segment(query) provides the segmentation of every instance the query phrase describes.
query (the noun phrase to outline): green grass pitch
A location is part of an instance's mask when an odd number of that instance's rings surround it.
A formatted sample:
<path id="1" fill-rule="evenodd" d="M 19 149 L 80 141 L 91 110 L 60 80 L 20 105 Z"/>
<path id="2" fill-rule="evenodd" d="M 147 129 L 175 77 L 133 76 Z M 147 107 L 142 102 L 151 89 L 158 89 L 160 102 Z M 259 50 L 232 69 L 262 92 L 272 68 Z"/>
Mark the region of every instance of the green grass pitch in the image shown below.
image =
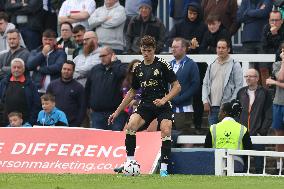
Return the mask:
<path id="1" fill-rule="evenodd" d="M 202 176 L 180 175 L 170 175 L 169 177 L 163 178 L 156 174 L 152 175 L 141 175 L 137 177 L 128 177 L 121 175 L 102 175 L 88 174 L 84 175 L 66 174 L 0 174 L 0 189 L 92 189 L 96 188 L 101 189 L 171 189 L 244 189 L 284 189 L 284 177 L 234 177 Z"/>

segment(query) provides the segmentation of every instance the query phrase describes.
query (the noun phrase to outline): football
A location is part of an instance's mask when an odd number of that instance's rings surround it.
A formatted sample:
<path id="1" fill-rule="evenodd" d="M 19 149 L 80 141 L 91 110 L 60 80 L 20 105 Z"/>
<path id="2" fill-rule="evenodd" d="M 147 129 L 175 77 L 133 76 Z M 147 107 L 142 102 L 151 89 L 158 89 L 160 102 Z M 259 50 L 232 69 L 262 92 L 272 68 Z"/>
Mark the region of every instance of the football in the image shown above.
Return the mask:
<path id="1" fill-rule="evenodd" d="M 124 175 L 129 176 L 138 176 L 140 173 L 140 164 L 135 160 L 129 160 L 124 163 L 124 167 L 123 171 Z"/>

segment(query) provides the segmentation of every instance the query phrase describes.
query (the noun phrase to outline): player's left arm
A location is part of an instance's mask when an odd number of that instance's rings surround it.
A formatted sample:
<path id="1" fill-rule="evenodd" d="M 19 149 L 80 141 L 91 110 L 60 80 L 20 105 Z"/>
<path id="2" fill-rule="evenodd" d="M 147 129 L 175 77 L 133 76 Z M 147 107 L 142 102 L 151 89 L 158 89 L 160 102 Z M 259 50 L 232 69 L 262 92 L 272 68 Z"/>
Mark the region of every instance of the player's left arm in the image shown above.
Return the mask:
<path id="1" fill-rule="evenodd" d="M 161 106 L 163 105 L 174 98 L 177 94 L 178 95 L 181 90 L 181 87 L 178 81 L 179 80 L 176 80 L 171 83 L 171 88 L 168 94 L 166 95 L 161 99 L 157 99 L 152 102 L 157 106 Z"/>

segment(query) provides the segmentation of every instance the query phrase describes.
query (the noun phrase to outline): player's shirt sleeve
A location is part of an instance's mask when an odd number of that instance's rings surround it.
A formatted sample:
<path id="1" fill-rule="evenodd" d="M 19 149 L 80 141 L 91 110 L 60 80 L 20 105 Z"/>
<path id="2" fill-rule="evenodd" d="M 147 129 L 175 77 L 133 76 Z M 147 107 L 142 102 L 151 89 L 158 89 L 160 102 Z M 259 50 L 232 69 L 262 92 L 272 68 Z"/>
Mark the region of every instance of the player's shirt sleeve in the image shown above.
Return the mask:
<path id="1" fill-rule="evenodd" d="M 162 63 L 163 74 L 166 76 L 164 77 L 166 81 L 166 82 L 171 83 L 172 83 L 177 80 L 176 74 L 174 72 L 170 64 L 163 59 L 160 59 L 160 60 Z"/>

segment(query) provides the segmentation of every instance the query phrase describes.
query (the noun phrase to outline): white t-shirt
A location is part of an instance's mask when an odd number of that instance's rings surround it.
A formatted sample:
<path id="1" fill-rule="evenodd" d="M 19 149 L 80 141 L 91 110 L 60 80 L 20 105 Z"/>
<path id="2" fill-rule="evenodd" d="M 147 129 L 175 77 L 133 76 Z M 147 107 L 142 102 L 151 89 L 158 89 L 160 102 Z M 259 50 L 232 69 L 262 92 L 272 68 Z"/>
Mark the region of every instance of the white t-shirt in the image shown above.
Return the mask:
<path id="1" fill-rule="evenodd" d="M 71 13 L 74 12 L 72 13 L 83 11 L 87 11 L 89 14 L 90 15 L 94 12 L 96 8 L 96 4 L 94 0 L 66 0 L 62 5 L 59 12 L 58 17 L 67 16 Z M 87 30 L 89 30 L 88 17 L 87 19 L 82 21 L 78 22 L 72 24 L 74 28 L 74 26 L 79 24 L 83 25 L 86 29 Z"/>

